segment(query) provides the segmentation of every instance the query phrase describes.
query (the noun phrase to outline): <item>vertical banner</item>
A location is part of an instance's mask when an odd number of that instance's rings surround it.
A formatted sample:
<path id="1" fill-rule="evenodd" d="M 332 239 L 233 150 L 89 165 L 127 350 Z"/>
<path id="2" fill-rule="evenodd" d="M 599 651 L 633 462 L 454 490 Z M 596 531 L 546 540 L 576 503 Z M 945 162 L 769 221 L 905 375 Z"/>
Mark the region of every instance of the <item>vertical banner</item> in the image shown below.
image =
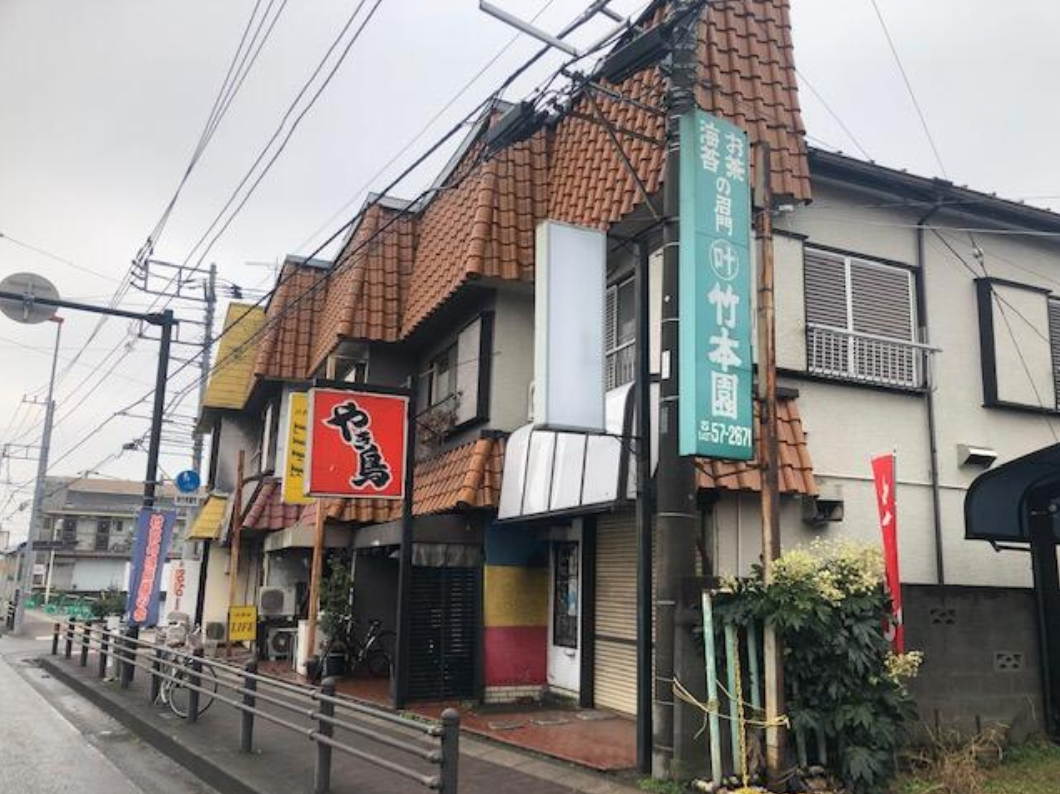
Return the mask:
<path id="1" fill-rule="evenodd" d="M 892 601 L 893 615 L 887 630 L 895 651 L 899 653 L 904 652 L 904 633 L 897 536 L 896 493 L 896 452 L 876 456 L 871 459 L 876 491 L 878 509 L 880 520 L 885 567 L 885 581 Z"/>
<path id="2" fill-rule="evenodd" d="M 753 458 L 753 438 L 751 282 L 751 200 L 748 139 L 744 130 L 697 109 L 680 118 L 680 239 L 679 272 L 680 295 L 679 378 L 679 454 L 746 460 Z"/>
<path id="3" fill-rule="evenodd" d="M 197 560 L 181 559 L 169 564 L 169 578 L 166 589 L 166 609 L 168 614 L 176 612 L 189 615 L 193 624 L 198 622 L 195 613 L 200 580 L 201 562 Z"/>
<path id="4" fill-rule="evenodd" d="M 138 517 L 136 535 L 132 557 L 126 610 L 129 626 L 151 626 L 157 623 L 162 570 L 169 547 L 176 516 L 175 510 L 158 510 L 143 508 Z"/>
<path id="5" fill-rule="evenodd" d="M 294 392 L 289 395 L 289 404 L 287 433 L 282 481 L 282 502 L 289 504 L 310 504 L 313 500 L 305 495 L 304 483 L 308 429 L 308 394 L 301 392 Z"/>
<path id="6" fill-rule="evenodd" d="M 408 438 L 408 396 L 343 389 L 315 388 L 309 391 L 308 440 L 305 491 L 310 496 L 334 496 L 350 498 L 370 498 L 403 499 Z"/>

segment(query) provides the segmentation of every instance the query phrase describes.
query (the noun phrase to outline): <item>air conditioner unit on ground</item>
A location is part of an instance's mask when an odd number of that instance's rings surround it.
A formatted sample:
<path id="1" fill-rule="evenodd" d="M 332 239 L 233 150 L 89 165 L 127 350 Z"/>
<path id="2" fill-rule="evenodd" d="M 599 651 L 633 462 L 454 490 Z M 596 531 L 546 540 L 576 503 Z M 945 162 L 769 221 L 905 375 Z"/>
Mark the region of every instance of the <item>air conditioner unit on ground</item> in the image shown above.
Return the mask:
<path id="1" fill-rule="evenodd" d="M 259 588 L 258 601 L 258 609 L 260 617 L 275 617 L 294 616 L 297 607 L 296 591 L 295 587 L 283 587 L 266 586 Z"/>
<path id="2" fill-rule="evenodd" d="M 288 660 L 293 658 L 297 636 L 297 628 L 273 628 L 268 630 L 266 651 L 269 659 L 274 661 L 281 660 Z"/>
<path id="3" fill-rule="evenodd" d="M 224 622 L 216 621 L 212 621 L 205 624 L 204 635 L 205 642 L 208 648 L 212 644 L 214 647 L 225 639 L 227 632 L 227 628 Z"/>

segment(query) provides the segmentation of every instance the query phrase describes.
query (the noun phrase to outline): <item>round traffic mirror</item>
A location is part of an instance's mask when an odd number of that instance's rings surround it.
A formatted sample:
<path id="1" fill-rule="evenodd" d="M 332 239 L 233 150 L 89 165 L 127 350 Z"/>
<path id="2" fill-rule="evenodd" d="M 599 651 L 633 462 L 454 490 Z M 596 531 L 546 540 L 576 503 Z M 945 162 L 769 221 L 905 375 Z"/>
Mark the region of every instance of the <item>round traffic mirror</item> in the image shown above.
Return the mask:
<path id="1" fill-rule="evenodd" d="M 58 307 L 40 304 L 36 299 L 58 300 L 59 296 L 58 290 L 50 281 L 43 277 L 32 273 L 17 273 L 6 277 L 0 283 L 0 292 L 16 293 L 24 297 L 20 299 L 10 298 L 0 298 L 0 312 L 16 322 L 34 324 L 45 322 L 55 315 Z"/>

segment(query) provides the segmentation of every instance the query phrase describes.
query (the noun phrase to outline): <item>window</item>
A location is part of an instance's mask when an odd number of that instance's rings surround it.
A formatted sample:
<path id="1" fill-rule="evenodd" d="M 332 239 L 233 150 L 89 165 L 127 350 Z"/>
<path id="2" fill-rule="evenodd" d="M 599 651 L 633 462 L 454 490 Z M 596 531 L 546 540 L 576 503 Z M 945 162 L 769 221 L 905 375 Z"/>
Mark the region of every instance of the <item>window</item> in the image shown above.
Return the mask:
<path id="1" fill-rule="evenodd" d="M 807 364 L 810 372 L 850 380 L 906 388 L 919 388 L 925 385 L 924 348 L 917 343 L 913 273 L 909 270 L 864 259 L 807 248 L 804 261 L 805 310 L 807 330 Z"/>
<path id="2" fill-rule="evenodd" d="M 605 301 L 605 388 L 609 390 L 633 381 L 635 377 L 636 298 L 633 278 L 629 278 L 608 288 Z"/>
<path id="3" fill-rule="evenodd" d="M 99 519 L 96 524 L 95 545 L 94 547 L 96 551 L 107 551 L 109 547 L 110 534 L 111 528 L 111 522 L 106 519 Z"/>
<path id="4" fill-rule="evenodd" d="M 60 539 L 64 545 L 76 546 L 77 534 L 77 517 L 63 517 L 60 522 Z"/>
<path id="5" fill-rule="evenodd" d="M 422 373 L 419 378 L 420 391 L 419 396 L 419 405 L 422 410 L 432 407 L 449 399 L 456 393 L 456 383 L 457 345 L 454 343 L 432 359 L 426 371 Z"/>

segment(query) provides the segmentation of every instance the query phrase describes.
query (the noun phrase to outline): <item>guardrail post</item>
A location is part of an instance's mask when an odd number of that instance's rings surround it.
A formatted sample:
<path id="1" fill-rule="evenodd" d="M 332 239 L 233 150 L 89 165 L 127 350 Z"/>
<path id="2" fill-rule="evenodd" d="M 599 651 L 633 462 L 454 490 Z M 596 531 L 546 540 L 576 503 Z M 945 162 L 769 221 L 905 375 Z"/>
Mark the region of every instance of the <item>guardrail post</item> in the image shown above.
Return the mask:
<path id="1" fill-rule="evenodd" d="M 188 677 L 189 684 L 188 691 L 189 695 L 188 700 L 188 707 L 187 722 L 192 723 L 197 722 L 199 714 L 199 688 L 203 684 L 200 673 L 202 668 L 202 658 L 204 652 L 202 648 L 196 648 L 193 652 L 193 657 L 190 665 L 191 671 Z"/>
<path id="2" fill-rule="evenodd" d="M 314 786 L 314 794 L 326 794 L 330 791 L 332 747 L 324 742 L 317 741 L 316 746 L 317 753 Z M 320 701 L 318 712 L 319 717 L 333 717 L 335 712 L 334 703 L 328 699 L 334 697 L 336 690 L 336 681 L 335 677 L 328 677 L 322 682 L 320 695 L 324 696 Z M 333 734 L 333 724 L 329 721 L 318 718 L 317 734 L 330 738 Z"/>
<path id="3" fill-rule="evenodd" d="M 73 636 L 74 628 L 73 619 L 68 617 L 65 635 L 65 658 L 70 659 L 72 655 Z"/>
<path id="4" fill-rule="evenodd" d="M 242 702 L 246 708 L 242 711 L 241 720 L 241 731 L 240 746 L 242 752 L 252 753 L 253 737 L 254 715 L 252 711 L 256 704 L 256 699 L 252 692 L 256 690 L 257 686 L 256 674 L 259 666 L 254 658 L 245 663 L 244 669 L 248 675 L 243 676 L 243 688 L 248 691 L 244 693 Z"/>
<path id="5" fill-rule="evenodd" d="M 162 660 L 164 649 L 162 645 L 156 645 L 151 666 L 150 683 L 148 695 L 148 704 L 154 704 L 158 699 L 160 694 L 162 667 Z"/>
<path id="6" fill-rule="evenodd" d="M 52 645 L 51 654 L 54 656 L 58 655 L 58 647 L 61 628 L 60 623 L 56 622 L 53 625 Z"/>
<path id="7" fill-rule="evenodd" d="M 125 689 L 129 688 L 132 680 L 133 662 L 135 655 L 135 646 L 127 640 L 131 636 L 132 628 L 128 627 L 120 634 L 120 639 L 116 647 L 118 650 L 118 660 L 119 682 L 120 688 Z"/>
<path id="8" fill-rule="evenodd" d="M 91 622 L 86 622 L 82 624 L 82 631 L 80 655 L 80 667 L 87 667 L 89 647 L 91 640 Z"/>
<path id="9" fill-rule="evenodd" d="M 110 639 L 110 632 L 104 624 L 101 630 L 100 647 L 100 652 L 98 662 L 98 677 L 103 680 L 106 676 L 106 670 L 108 662 Z"/>
<path id="10" fill-rule="evenodd" d="M 441 741 L 441 791 L 445 794 L 457 794 L 458 788 L 458 772 L 459 750 L 460 718 L 459 712 L 453 708 L 446 708 L 441 715 L 442 726 Z"/>

